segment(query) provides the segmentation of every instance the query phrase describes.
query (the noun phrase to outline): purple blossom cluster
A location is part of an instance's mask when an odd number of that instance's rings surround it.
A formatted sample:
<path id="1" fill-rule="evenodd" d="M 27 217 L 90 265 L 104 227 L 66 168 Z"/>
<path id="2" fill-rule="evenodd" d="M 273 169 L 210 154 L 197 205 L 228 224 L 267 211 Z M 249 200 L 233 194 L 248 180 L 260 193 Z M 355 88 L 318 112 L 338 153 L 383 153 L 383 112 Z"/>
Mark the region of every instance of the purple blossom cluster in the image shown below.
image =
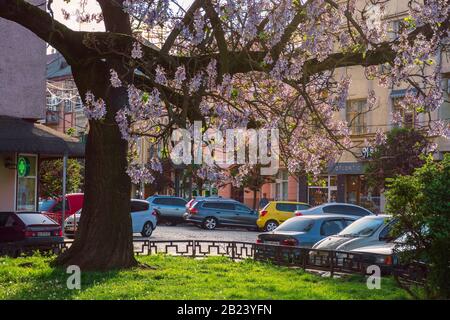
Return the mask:
<path id="1" fill-rule="evenodd" d="M 104 118 L 106 114 L 106 105 L 103 99 L 100 98 L 96 99 L 94 95 L 93 95 L 91 91 L 87 91 L 85 96 L 84 103 L 84 112 L 87 118 L 89 119 L 96 120 L 100 120 Z"/>

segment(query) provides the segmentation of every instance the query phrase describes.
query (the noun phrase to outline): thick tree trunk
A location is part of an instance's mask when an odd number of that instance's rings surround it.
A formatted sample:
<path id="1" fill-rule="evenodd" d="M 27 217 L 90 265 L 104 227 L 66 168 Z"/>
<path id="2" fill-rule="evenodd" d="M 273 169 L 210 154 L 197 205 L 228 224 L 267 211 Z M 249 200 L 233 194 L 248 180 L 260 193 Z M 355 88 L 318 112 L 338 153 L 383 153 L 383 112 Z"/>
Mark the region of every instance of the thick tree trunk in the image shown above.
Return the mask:
<path id="1" fill-rule="evenodd" d="M 127 94 L 125 88 L 114 89 L 109 86 L 108 73 L 108 67 L 102 62 L 97 62 L 86 68 L 91 71 L 87 73 L 85 69 L 73 68 L 74 78 L 81 93 L 91 90 L 96 97 L 103 97 L 107 107 L 107 114 L 105 119 L 98 121 L 90 121 L 90 129 L 86 145 L 85 190 L 84 205 L 76 238 L 72 246 L 55 260 L 55 264 L 60 266 L 77 265 L 83 270 L 105 270 L 131 267 L 138 265 L 133 253 L 132 230 L 130 211 L 130 196 L 131 184 L 130 179 L 126 172 L 128 143 L 122 137 L 114 118 L 117 111 L 127 103 Z"/>
<path id="2" fill-rule="evenodd" d="M 83 270 L 102 270 L 133 267 L 137 264 L 133 254 L 132 231 L 130 212 L 130 180 L 125 172 L 126 162 L 126 142 L 122 140 L 116 127 L 102 124 L 96 124 L 91 126 L 87 143 L 86 158 L 86 178 L 84 206 L 80 221 L 80 228 L 72 247 L 55 261 L 58 266 L 77 265 Z"/>

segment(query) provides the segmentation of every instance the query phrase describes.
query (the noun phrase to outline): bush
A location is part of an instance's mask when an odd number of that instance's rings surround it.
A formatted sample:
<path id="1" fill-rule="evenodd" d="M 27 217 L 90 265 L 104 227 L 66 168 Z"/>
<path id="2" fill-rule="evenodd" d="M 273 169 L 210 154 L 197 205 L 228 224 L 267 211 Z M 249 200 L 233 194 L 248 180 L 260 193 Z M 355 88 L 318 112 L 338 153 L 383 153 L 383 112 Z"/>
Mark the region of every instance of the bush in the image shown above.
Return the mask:
<path id="1" fill-rule="evenodd" d="M 415 249 L 401 254 L 405 262 L 424 261 L 428 263 L 430 268 L 426 288 L 428 298 L 450 298 L 450 154 L 446 154 L 442 162 L 434 162 L 431 156 L 427 158 L 425 164 L 421 167 L 416 169 L 412 175 L 400 176 L 387 180 L 387 212 L 393 215 L 399 222 L 395 232 L 397 236 L 406 232 L 406 247 Z"/>
<path id="2" fill-rule="evenodd" d="M 430 143 L 424 134 L 414 129 L 402 128 L 394 128 L 387 133 L 386 143 L 378 146 L 372 155 L 372 159 L 368 163 L 365 169 L 365 174 L 369 186 L 384 189 L 386 178 L 392 178 L 397 175 L 409 175 L 413 173 L 414 169 L 423 165 L 424 163 L 422 156 L 429 147 Z"/>
<path id="3" fill-rule="evenodd" d="M 62 192 L 63 168 L 63 159 L 57 159 L 55 160 L 45 160 L 40 164 L 39 173 L 40 176 L 39 181 L 40 185 L 39 187 L 40 197 L 47 198 L 52 198 L 61 196 Z M 68 159 L 67 168 L 67 193 L 81 192 L 83 188 L 84 176 L 84 166 L 79 160 L 73 159 Z"/>

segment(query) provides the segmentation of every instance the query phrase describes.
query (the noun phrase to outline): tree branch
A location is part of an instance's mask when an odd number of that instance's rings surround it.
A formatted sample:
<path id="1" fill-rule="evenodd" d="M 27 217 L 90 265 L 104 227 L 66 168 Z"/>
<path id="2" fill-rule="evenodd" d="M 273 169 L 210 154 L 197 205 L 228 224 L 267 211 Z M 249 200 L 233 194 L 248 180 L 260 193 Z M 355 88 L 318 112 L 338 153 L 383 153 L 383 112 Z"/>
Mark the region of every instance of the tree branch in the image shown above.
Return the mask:
<path id="1" fill-rule="evenodd" d="M 29 30 L 58 50 L 66 59 L 70 64 L 74 63 L 79 58 L 85 56 L 85 52 L 83 52 L 82 39 L 82 35 L 68 28 L 64 25 L 55 20 L 47 13 L 39 8 L 38 6 L 32 5 L 23 0 L 0 0 L 0 17 L 16 22 Z"/>

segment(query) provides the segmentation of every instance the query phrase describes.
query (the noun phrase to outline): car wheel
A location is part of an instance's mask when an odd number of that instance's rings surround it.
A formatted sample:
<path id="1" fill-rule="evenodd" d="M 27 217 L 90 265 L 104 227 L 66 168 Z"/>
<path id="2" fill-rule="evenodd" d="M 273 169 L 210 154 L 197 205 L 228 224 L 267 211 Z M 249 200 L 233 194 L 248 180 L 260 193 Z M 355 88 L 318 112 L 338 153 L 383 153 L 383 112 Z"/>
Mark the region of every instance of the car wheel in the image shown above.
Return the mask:
<path id="1" fill-rule="evenodd" d="M 269 232 L 273 231 L 274 230 L 278 227 L 279 224 L 275 221 L 273 220 L 269 220 L 271 221 L 266 222 L 264 229 L 264 231 Z"/>
<path id="2" fill-rule="evenodd" d="M 217 226 L 217 219 L 213 217 L 207 217 L 204 221 L 203 223 L 203 227 L 208 230 L 214 230 Z"/>
<path id="3" fill-rule="evenodd" d="M 144 237 L 150 237 L 152 234 L 153 230 L 153 226 L 151 222 L 146 222 L 143 227 L 141 234 Z"/>

